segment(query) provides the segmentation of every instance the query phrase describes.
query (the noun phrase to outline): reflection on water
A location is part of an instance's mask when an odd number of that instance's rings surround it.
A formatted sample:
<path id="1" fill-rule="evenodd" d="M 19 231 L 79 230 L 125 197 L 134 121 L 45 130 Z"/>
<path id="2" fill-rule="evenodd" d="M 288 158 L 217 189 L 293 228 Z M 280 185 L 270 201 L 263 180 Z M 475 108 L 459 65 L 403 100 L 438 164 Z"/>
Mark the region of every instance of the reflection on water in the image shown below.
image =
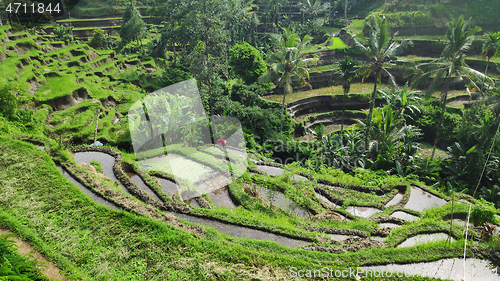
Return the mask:
<path id="1" fill-rule="evenodd" d="M 57 167 L 67 179 L 75 185 L 83 192 L 87 195 L 95 202 L 101 205 L 103 205 L 115 210 L 120 210 L 120 208 L 114 204 L 106 200 L 102 197 L 98 195 L 86 187 L 84 186 L 70 175 L 65 169 L 59 166 Z"/>
<path id="2" fill-rule="evenodd" d="M 375 214 L 381 212 L 381 210 L 375 208 L 367 207 L 350 206 L 346 208 L 346 211 L 350 213 L 355 216 L 366 218 L 370 217 Z"/>
<path id="3" fill-rule="evenodd" d="M 284 196 L 284 194 L 280 192 L 260 187 L 257 187 L 257 189 L 263 198 L 282 209 L 282 210 L 290 212 L 298 216 L 306 217 L 310 217 L 309 212 L 305 209 L 299 206 L 294 202 L 288 198 Z"/>
<path id="4" fill-rule="evenodd" d="M 398 204 L 401 199 L 403 198 L 403 194 L 399 193 L 395 195 L 394 198 L 389 201 L 385 206 L 386 207 Z"/>
<path id="5" fill-rule="evenodd" d="M 417 235 L 409 238 L 397 246 L 397 248 L 407 247 L 411 247 L 416 245 L 423 244 L 430 242 L 445 240 L 448 238 L 448 235 L 444 233 L 435 233 L 433 234 L 427 234 Z M 451 238 L 452 242 L 455 241 L 453 240 L 455 239 Z"/>
<path id="6" fill-rule="evenodd" d="M 407 276 L 416 276 L 416 275 L 436 278 L 449 279 L 458 281 L 462 280 L 467 281 L 496 281 L 500 280 L 500 276 L 496 273 L 498 269 L 485 260 L 479 260 L 474 258 L 465 260 L 465 280 L 464 277 L 464 260 L 461 258 L 457 258 L 453 259 L 444 259 L 432 262 L 426 262 L 410 264 L 391 264 L 379 266 L 375 266 L 363 267 L 364 271 L 361 275 L 366 277 L 367 269 L 391 272 L 393 272 L 392 276 L 398 276 L 402 277 L 404 275 L 396 275 L 396 272 L 407 274 Z"/>
<path id="7" fill-rule="evenodd" d="M 274 241 L 277 243 L 286 247 L 293 248 L 300 246 L 308 245 L 308 242 L 300 240 L 293 239 L 259 230 L 252 229 L 247 227 L 243 227 L 206 219 L 196 217 L 183 214 L 175 213 L 170 213 L 180 219 L 184 219 L 192 223 L 196 223 L 212 227 L 221 232 L 233 237 L 253 239 L 256 240 L 265 240 Z"/>
<path id="8" fill-rule="evenodd" d="M 113 167 L 115 159 L 114 157 L 108 154 L 100 152 L 79 152 L 74 154 L 76 162 L 79 164 L 83 163 L 90 164 L 91 161 L 97 161 L 101 163 L 102 169 L 104 174 L 109 178 L 114 181 L 118 180 L 115 175 L 113 171 Z"/>
<path id="9" fill-rule="evenodd" d="M 414 221 L 419 219 L 419 217 L 412 215 L 402 211 L 395 211 L 391 216 L 393 217 L 402 219 L 408 221 Z"/>
<path id="10" fill-rule="evenodd" d="M 319 199 L 324 201 L 333 209 L 337 207 L 336 204 L 335 204 L 327 199 L 326 197 L 316 192 L 315 193 L 316 197 L 320 198 Z"/>
<path id="11" fill-rule="evenodd" d="M 209 197 L 213 204 L 218 207 L 224 207 L 230 209 L 234 209 L 236 206 L 232 201 L 229 195 L 229 191 L 227 187 L 224 187 L 224 188 L 216 190 L 210 193 L 209 192 Z"/>
<path id="12" fill-rule="evenodd" d="M 161 187 L 163 192 L 165 192 L 168 196 L 173 197 L 174 194 L 178 192 L 179 188 L 177 184 L 169 180 L 162 178 L 158 178 L 160 182 Z"/>
<path id="13" fill-rule="evenodd" d="M 197 201 L 196 202 L 195 198 L 191 198 L 184 201 L 184 202 L 192 207 L 194 207 L 201 208 L 201 207 Z"/>
<path id="14" fill-rule="evenodd" d="M 337 241 L 343 241 L 349 238 L 359 238 L 359 236 L 346 235 L 340 234 L 327 234 L 329 237 Z"/>
<path id="15" fill-rule="evenodd" d="M 145 192 L 151 197 L 155 200 L 161 203 L 163 203 L 163 201 L 151 190 L 137 174 L 131 172 L 127 172 L 128 177 L 136 184 L 138 188 Z"/>
<path id="16" fill-rule="evenodd" d="M 96 152 L 90 151 L 92 152 L 79 152 L 74 154 L 76 162 L 79 164 L 83 163 L 90 164 L 91 161 L 96 161 L 100 162 L 103 172 L 107 177 L 113 181 L 118 181 L 120 187 L 127 193 L 129 192 L 118 180 L 114 173 L 113 168 L 114 163 L 115 159 L 114 157 L 108 154 L 100 152 Z"/>
<path id="17" fill-rule="evenodd" d="M 279 176 L 283 174 L 284 173 L 284 169 L 276 167 L 264 165 L 257 165 L 257 168 L 271 176 Z M 309 180 L 305 177 L 300 175 L 293 175 L 292 178 L 292 180 L 299 181 L 305 181 Z"/>
<path id="18" fill-rule="evenodd" d="M 379 228 L 396 228 L 400 227 L 400 225 L 392 223 L 379 223 Z"/>
<path id="19" fill-rule="evenodd" d="M 278 176 L 283 174 L 284 170 L 281 168 L 271 166 L 261 165 L 257 165 L 257 168 L 261 170 L 262 171 L 266 172 L 268 175 L 273 176 Z"/>
<path id="20" fill-rule="evenodd" d="M 404 208 L 413 210 L 421 212 L 425 209 L 443 205 L 446 204 L 446 201 L 419 188 L 412 185 L 410 197 L 408 202 Z"/>

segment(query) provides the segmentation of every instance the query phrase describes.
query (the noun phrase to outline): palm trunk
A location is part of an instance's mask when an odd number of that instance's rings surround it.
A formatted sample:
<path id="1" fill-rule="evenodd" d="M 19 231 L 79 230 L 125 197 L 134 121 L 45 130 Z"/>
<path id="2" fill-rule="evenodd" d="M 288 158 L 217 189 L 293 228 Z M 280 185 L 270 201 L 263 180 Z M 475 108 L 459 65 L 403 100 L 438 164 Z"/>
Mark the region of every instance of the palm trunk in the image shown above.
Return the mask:
<path id="1" fill-rule="evenodd" d="M 490 57 L 488 57 L 488 59 L 485 71 L 485 75 L 487 75 L 487 73 L 489 65 Z"/>
<path id="2" fill-rule="evenodd" d="M 173 66 L 175 67 L 176 65 L 177 55 L 175 43 L 173 43 L 173 49 L 174 57 L 174 61 Z"/>
<path id="3" fill-rule="evenodd" d="M 348 0 L 345 0 L 345 12 L 344 10 L 345 14 L 345 23 L 347 27 L 347 14 Z"/>
<path id="4" fill-rule="evenodd" d="M 446 85 L 445 87 L 445 91 L 441 99 L 441 114 L 440 119 L 437 130 L 436 135 L 434 142 L 433 149 L 431 156 L 431 161 L 433 160 L 435 153 L 440 134 L 441 127 L 444 120 L 444 115 L 446 106 L 446 102 L 449 86 L 449 77 L 447 77 Z"/>
<path id="5" fill-rule="evenodd" d="M 346 97 L 347 93 L 348 92 L 344 91 L 343 100 L 343 105 L 342 114 L 341 125 L 340 140 L 342 146 L 343 144 L 343 133 L 344 127 L 345 109 Z"/>
<path id="6" fill-rule="evenodd" d="M 377 84 L 378 78 L 374 84 L 374 89 L 372 93 L 370 101 L 369 110 L 368 122 L 365 134 L 365 142 L 364 147 L 365 145 L 365 151 L 367 150 L 368 144 L 368 137 L 371 130 L 371 122 L 373 111 L 375 100 L 375 96 L 377 89 Z"/>
<path id="7" fill-rule="evenodd" d="M 281 121 L 280 128 L 280 132 L 282 132 L 284 119 L 285 111 L 285 102 L 286 94 L 287 94 L 285 89 L 284 91 L 282 104 Z"/>

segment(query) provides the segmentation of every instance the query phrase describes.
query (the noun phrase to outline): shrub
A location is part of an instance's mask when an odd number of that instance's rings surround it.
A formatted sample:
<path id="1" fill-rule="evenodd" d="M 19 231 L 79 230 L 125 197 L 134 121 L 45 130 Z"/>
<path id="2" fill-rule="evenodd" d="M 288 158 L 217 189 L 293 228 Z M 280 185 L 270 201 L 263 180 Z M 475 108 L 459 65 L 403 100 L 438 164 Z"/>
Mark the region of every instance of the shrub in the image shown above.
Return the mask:
<path id="1" fill-rule="evenodd" d="M 104 34 L 103 30 L 97 27 L 94 31 L 93 36 L 91 40 L 89 45 L 94 48 L 97 49 L 108 49 L 111 43 L 111 41 L 108 35 Z"/>
<path id="2" fill-rule="evenodd" d="M 165 69 L 164 73 L 160 80 L 160 86 L 163 87 L 169 86 L 190 79 L 194 77 L 190 73 L 183 70 L 179 68 L 168 68 L 166 69 Z"/>
<path id="3" fill-rule="evenodd" d="M 265 73 L 266 69 L 266 65 L 263 59 L 262 55 L 257 49 L 246 42 L 240 43 L 242 44 L 237 44 L 232 48 L 230 50 L 229 64 L 233 73 L 237 76 L 241 78 L 246 84 L 250 84 L 255 83 L 258 77 Z"/>
<path id="4" fill-rule="evenodd" d="M 496 211 L 492 203 L 485 201 L 487 200 L 481 199 L 478 205 L 472 207 L 470 218 L 471 222 L 472 222 L 477 226 L 481 226 L 485 223 L 493 223 L 493 224 L 497 223 L 496 212 Z"/>

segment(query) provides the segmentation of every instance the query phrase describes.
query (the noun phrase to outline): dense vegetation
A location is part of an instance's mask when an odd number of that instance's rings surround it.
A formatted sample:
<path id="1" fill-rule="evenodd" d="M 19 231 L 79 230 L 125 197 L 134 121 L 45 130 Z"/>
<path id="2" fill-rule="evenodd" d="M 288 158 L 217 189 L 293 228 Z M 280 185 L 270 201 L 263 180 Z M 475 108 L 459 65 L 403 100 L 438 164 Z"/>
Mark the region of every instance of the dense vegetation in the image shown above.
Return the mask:
<path id="1" fill-rule="evenodd" d="M 189 280 L 290 279 L 289 268 L 336 268 L 431 261 L 463 256 L 464 228 L 448 221 L 455 214 L 467 218 L 472 203 L 470 221 L 477 226 L 500 223 L 500 150 L 499 63 L 500 37 L 493 13 L 499 1 L 479 5 L 459 0 L 437 1 L 292 1 L 261 1 L 182 0 L 114 1 L 82 1 L 71 10 L 71 19 L 50 23 L 50 16 L 31 18 L 39 27 L 32 28 L 26 18 L 9 15 L 8 22 L 0 26 L 0 74 L 0 105 L 0 225 L 13 230 L 53 261 L 71 278 L 86 280 Z M 242 175 L 226 187 L 236 209 L 222 208 L 208 195 L 196 197 L 196 205 L 163 191 L 157 179 L 175 179 L 170 172 L 154 162 L 147 172 L 134 150 L 129 124 L 138 120 L 128 115 L 131 107 L 156 91 L 194 77 L 209 126 L 215 127 L 220 118 L 233 117 L 240 121 L 248 156 L 248 169 L 230 168 Z M 195 226 L 176 213 L 292 238 L 308 244 L 301 248 L 287 248 L 273 242 L 236 238 L 213 229 Z M 466 254 L 495 262 L 500 237 L 484 229 L 469 229 L 468 237 L 480 242 Z M 97 140 L 115 160 L 116 183 L 105 176 L 105 164 L 95 160 L 86 165 L 76 163 L 74 154 L 80 151 L 94 151 Z M 186 155 L 191 164 L 203 165 L 213 172 L 225 169 L 223 163 L 214 160 L 213 152 L 173 145 L 169 153 Z M 33 264 L 17 256 L 4 240 L 0 241 L 9 269 L 0 268 L 0 279 L 7 274 L 39 274 Z M 438 207 L 417 211 L 406 206 L 414 188 L 445 200 Z M 446 233 L 455 239 L 454 243 L 434 242 L 407 248 L 395 248 L 409 237 L 430 233 Z M 136 174 L 163 203 L 159 205 L 152 196 L 123 192 L 118 182 L 129 188 L 127 173 Z M 85 187 L 122 210 L 113 210 L 95 203 L 63 176 L 58 167 Z M 386 237 L 380 245 L 373 240 L 344 243 L 332 240 L 326 235 L 352 233 L 364 238 Z M 298 216 L 273 204 L 280 194 L 309 215 Z M 171 105 L 172 117 L 166 123 L 182 119 L 193 100 Z M 354 207 L 374 208 L 380 212 L 370 217 L 360 217 L 348 211 Z M 280 166 L 284 174 L 271 177 L 259 168 L 261 164 Z M 415 222 L 393 218 L 398 211 L 415 217 Z M 380 224 L 395 222 L 400 226 L 385 233 Z M 224 138 L 236 129 L 237 125 L 217 131 Z M 396 196 L 402 197 L 397 204 L 387 205 Z M 113 26 L 99 26 L 99 21 L 112 22 Z M 267 188 L 269 200 L 258 189 Z M 194 135 L 179 142 L 194 142 Z M 296 180 L 296 175 L 308 178 L 305 182 Z M 426 280 L 417 276 L 401 280 Z M 226 151 L 225 159 L 235 155 Z"/>

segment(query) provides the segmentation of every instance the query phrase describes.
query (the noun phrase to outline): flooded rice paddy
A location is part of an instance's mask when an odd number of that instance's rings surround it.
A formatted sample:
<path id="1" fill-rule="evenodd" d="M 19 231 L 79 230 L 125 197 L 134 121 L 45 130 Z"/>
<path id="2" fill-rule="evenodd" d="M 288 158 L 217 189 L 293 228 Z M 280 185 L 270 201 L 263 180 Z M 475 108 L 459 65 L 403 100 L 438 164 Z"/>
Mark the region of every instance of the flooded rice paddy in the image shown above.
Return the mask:
<path id="1" fill-rule="evenodd" d="M 396 211 L 390 216 L 397 218 L 402 219 L 406 221 L 414 221 L 419 219 L 419 217 L 412 215 L 406 212 L 400 211 Z"/>
<path id="2" fill-rule="evenodd" d="M 290 199 L 286 197 L 283 193 L 260 187 L 261 188 L 257 188 L 261 196 L 266 200 L 283 210 L 289 212 L 298 216 L 306 217 L 310 217 L 309 212 L 305 209 L 299 206 L 294 202 Z"/>
<path id="3" fill-rule="evenodd" d="M 380 210 L 375 208 L 369 207 L 350 206 L 346 208 L 346 211 L 355 216 L 366 218 L 371 217 L 371 216 L 380 212 L 382 211 Z"/>
<path id="4" fill-rule="evenodd" d="M 59 169 L 64 176 L 65 177 L 76 186 L 84 193 L 88 196 L 95 202 L 98 204 L 109 207 L 110 209 L 119 210 L 120 210 L 120 208 L 114 204 L 106 200 L 86 187 L 84 186 L 74 178 L 63 168 L 59 166 L 57 168 Z"/>
<path id="5" fill-rule="evenodd" d="M 362 275 L 370 274 L 365 270 L 370 269 L 374 275 L 376 273 L 372 271 L 386 272 L 383 276 L 388 276 L 387 273 L 391 273 L 392 277 L 411 276 L 421 276 L 437 278 L 454 280 L 458 281 L 462 280 L 467 281 L 496 281 L 500 280 L 500 276 L 496 273 L 498 269 L 487 261 L 472 258 L 465 260 L 465 267 L 463 258 L 455 258 L 453 259 L 444 259 L 432 262 L 427 262 L 408 264 L 392 264 L 377 266 L 362 267 L 365 271 Z M 395 273 L 397 272 L 401 273 L 398 275 Z"/>
<path id="6" fill-rule="evenodd" d="M 226 186 L 224 188 L 216 190 L 208 194 L 210 199 L 214 205 L 214 206 L 218 207 L 222 207 L 230 209 L 232 209 L 236 208 L 236 206 L 231 199 L 229 194 L 229 190 Z"/>
<path id="7" fill-rule="evenodd" d="M 403 194 L 399 193 L 397 194 L 384 206 L 387 207 L 391 206 L 396 205 L 400 202 L 403 197 Z"/>
<path id="8" fill-rule="evenodd" d="M 152 198 L 158 202 L 163 203 L 163 201 L 155 194 L 153 190 L 150 189 L 138 175 L 132 172 L 127 172 L 128 177 L 136 184 L 138 188 L 145 192 Z"/>
<path id="9" fill-rule="evenodd" d="M 426 209 L 438 206 L 442 206 L 446 204 L 446 200 L 440 198 L 434 195 L 430 194 L 430 193 L 412 185 L 410 197 L 407 203 L 404 208 L 413 210 L 421 212 Z"/>
<path id="10" fill-rule="evenodd" d="M 407 239 L 397 246 L 397 248 L 410 247 L 431 242 L 447 240 L 448 236 L 448 234 L 442 233 L 435 233 L 431 234 L 423 234 L 414 236 Z M 452 242 L 453 241 L 455 239 L 451 238 Z"/>

